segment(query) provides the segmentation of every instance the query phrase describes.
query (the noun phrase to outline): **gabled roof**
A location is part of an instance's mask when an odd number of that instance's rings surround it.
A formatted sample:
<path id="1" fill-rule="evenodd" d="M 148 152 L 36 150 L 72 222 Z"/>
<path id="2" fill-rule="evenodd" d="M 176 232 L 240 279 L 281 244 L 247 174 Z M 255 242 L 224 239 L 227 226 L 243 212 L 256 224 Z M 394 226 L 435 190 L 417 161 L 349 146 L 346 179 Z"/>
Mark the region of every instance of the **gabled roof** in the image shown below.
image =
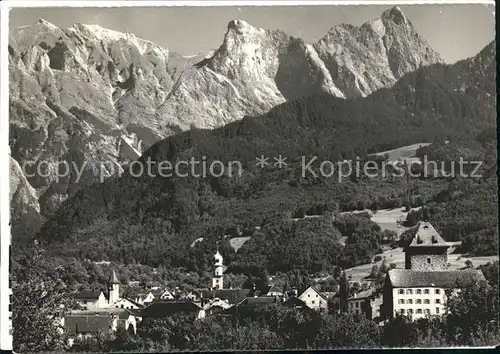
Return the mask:
<path id="1" fill-rule="evenodd" d="M 111 330 L 113 319 L 110 314 L 71 314 L 65 317 L 64 326 L 65 330 L 68 334 L 72 335 L 80 333 L 94 333 L 100 331 L 107 333 Z"/>
<path id="2" fill-rule="evenodd" d="M 295 296 L 293 296 L 289 298 L 282 304 L 285 306 L 289 307 L 300 308 L 309 309 L 309 307 L 305 304 L 306 303 Z"/>
<path id="3" fill-rule="evenodd" d="M 146 307 L 140 311 L 140 316 L 151 317 L 163 317 L 177 313 L 196 313 L 202 309 L 197 305 L 191 301 L 181 300 L 158 300 L 151 303 Z"/>
<path id="4" fill-rule="evenodd" d="M 231 304 L 235 304 L 241 301 L 250 295 L 253 289 L 224 289 L 214 290 L 202 289 L 198 289 L 194 291 L 201 296 L 199 297 L 211 299 L 218 298 L 222 300 L 227 300 Z"/>
<path id="5" fill-rule="evenodd" d="M 109 316 L 111 317 L 116 316 L 121 319 L 127 319 L 132 313 L 130 309 L 115 308 L 109 307 L 111 308 L 107 308 L 92 310 L 72 310 L 68 316 Z"/>
<path id="6" fill-rule="evenodd" d="M 273 285 L 275 284 L 271 285 L 269 291 L 268 289 L 268 293 L 271 292 L 276 292 L 283 293 L 283 288 L 275 285 Z"/>
<path id="7" fill-rule="evenodd" d="M 356 293 L 352 296 L 348 298 L 348 302 L 350 300 L 356 300 L 365 299 L 371 297 L 373 294 L 374 296 L 375 289 L 373 288 L 372 288 Z"/>
<path id="8" fill-rule="evenodd" d="M 124 298 L 120 299 L 116 302 L 114 303 L 117 303 L 121 301 L 127 301 L 132 304 L 138 307 L 139 308 L 143 308 L 144 306 L 131 299 L 127 297 L 128 298 Z"/>
<path id="9" fill-rule="evenodd" d="M 462 287 L 470 285 L 475 281 L 485 280 L 483 273 L 479 270 L 466 270 L 444 271 L 418 271 L 406 269 L 393 269 L 388 271 L 387 276 L 392 286 L 396 288 L 405 287 L 428 287 L 449 288 Z"/>
<path id="10" fill-rule="evenodd" d="M 160 297 L 165 291 L 160 289 L 158 290 L 151 291 L 152 295 L 156 297 Z"/>
<path id="11" fill-rule="evenodd" d="M 82 291 L 75 293 L 74 297 L 75 299 L 84 300 L 97 300 L 99 297 L 102 291 L 89 291 L 86 290 Z"/>
<path id="12" fill-rule="evenodd" d="M 162 290 L 160 291 L 160 295 L 158 296 L 163 296 L 167 294 L 173 297 L 173 293 L 167 289 Z"/>
<path id="13" fill-rule="evenodd" d="M 212 301 L 204 305 L 203 308 L 205 310 L 210 310 L 210 309 L 215 307 L 219 307 L 223 309 L 226 309 L 231 307 L 235 305 L 230 305 L 227 301 L 221 300 L 215 300 L 217 301 Z"/>
<path id="14" fill-rule="evenodd" d="M 258 297 L 250 297 L 246 298 L 240 302 L 237 306 L 259 306 L 277 303 L 278 301 L 276 297 L 274 296 L 262 296 Z"/>
<path id="15" fill-rule="evenodd" d="M 311 286 L 305 290 L 302 294 L 299 295 L 299 298 L 310 289 L 314 290 L 314 292 L 315 292 L 321 297 L 326 300 L 328 300 L 319 290 L 318 286 L 317 285 L 313 285 Z"/>
<path id="16" fill-rule="evenodd" d="M 428 222 L 421 222 L 418 226 L 414 236 L 410 242 L 409 247 L 448 247 L 450 246 L 438 233 L 432 225 Z"/>

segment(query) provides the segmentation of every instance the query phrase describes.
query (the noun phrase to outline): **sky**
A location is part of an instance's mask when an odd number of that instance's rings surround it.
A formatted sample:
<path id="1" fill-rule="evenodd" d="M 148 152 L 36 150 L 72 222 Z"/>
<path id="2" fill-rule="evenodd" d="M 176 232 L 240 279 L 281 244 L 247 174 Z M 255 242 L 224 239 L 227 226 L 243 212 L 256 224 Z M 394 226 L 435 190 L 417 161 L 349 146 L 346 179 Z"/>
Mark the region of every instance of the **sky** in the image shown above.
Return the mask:
<path id="1" fill-rule="evenodd" d="M 325 35 L 329 28 L 342 23 L 360 25 L 368 20 L 379 17 L 382 12 L 394 5 L 309 5 L 305 6 L 211 6 L 111 8 L 72 8 L 68 7 L 50 8 L 13 8 L 10 13 L 10 28 L 32 24 L 42 18 L 64 29 L 76 23 L 95 24 L 118 31 L 134 33 L 138 37 L 147 39 L 173 51 L 186 55 L 205 53 L 218 48 L 221 44 L 229 22 L 235 19 L 244 20 L 253 26 L 268 29 L 280 29 L 290 35 L 302 38 L 311 43 Z M 404 5 L 400 6 L 404 14 L 412 23 L 420 35 L 439 53 L 446 62 L 452 63 L 475 55 L 495 38 L 495 22 L 493 5 L 476 4 L 428 4 L 424 5 Z"/>

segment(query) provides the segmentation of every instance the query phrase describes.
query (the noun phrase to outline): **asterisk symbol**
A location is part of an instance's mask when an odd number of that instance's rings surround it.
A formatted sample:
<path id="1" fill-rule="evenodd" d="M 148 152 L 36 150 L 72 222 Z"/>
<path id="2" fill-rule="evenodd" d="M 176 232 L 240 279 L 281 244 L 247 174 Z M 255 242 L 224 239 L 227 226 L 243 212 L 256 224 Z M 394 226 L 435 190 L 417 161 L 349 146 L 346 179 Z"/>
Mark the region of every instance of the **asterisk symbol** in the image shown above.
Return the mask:
<path id="1" fill-rule="evenodd" d="M 285 162 L 287 159 L 286 157 L 282 157 L 281 153 L 278 157 L 279 158 L 274 157 L 274 159 L 276 162 L 275 161 L 274 166 L 276 166 L 280 168 L 287 166 L 287 163 Z"/>
<path id="2" fill-rule="evenodd" d="M 267 165 L 269 165 L 269 162 L 266 162 L 270 159 L 261 154 L 260 158 L 258 157 L 256 157 L 257 162 L 256 165 L 257 166 L 263 168 Z"/>

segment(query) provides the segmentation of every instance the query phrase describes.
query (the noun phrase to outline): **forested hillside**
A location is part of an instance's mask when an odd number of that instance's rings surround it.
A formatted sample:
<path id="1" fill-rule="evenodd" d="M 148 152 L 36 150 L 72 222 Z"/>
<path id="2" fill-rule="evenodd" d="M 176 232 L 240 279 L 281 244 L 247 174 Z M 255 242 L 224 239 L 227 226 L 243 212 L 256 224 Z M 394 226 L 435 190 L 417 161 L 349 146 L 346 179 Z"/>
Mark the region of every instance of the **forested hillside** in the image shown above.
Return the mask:
<path id="1" fill-rule="evenodd" d="M 391 89 L 382 89 L 365 98 L 343 100 L 325 95 L 311 96 L 277 106 L 264 116 L 246 118 L 211 131 L 196 129 L 173 136 L 152 146 L 140 159 L 145 165 L 148 158 L 156 162 L 200 159 L 243 162 L 243 176 L 198 178 L 190 177 L 133 177 L 127 174 L 84 189 L 63 204 L 58 213 L 46 223 L 37 236 L 54 256 L 139 263 L 154 266 L 178 266 L 187 264 L 190 270 L 205 270 L 216 241 L 222 240 L 228 229 L 239 227 L 251 236 L 257 226 L 261 230 L 235 254 L 226 241 L 222 242 L 225 258 L 230 262 L 262 262 L 271 271 L 284 270 L 291 266 L 310 272 L 326 270 L 333 266 L 348 267 L 368 260 L 377 250 L 380 230 L 353 234 L 346 247 L 341 246 L 339 226 L 326 219 L 311 227 L 306 222 L 293 224 L 289 218 L 311 214 L 330 214 L 339 211 L 369 208 L 374 209 L 422 205 L 434 202 L 430 207 L 431 220 L 446 239 L 464 239 L 464 247 L 476 254 L 484 254 L 486 249 L 470 246 L 472 239 L 479 238 L 483 244 L 491 244 L 497 236 L 495 176 L 467 180 L 463 188 L 450 179 L 424 178 L 408 181 L 389 176 L 384 178 L 353 177 L 339 181 L 335 178 L 301 176 L 300 156 L 318 156 L 318 160 L 366 159 L 368 154 L 422 141 L 441 143 L 448 140 L 460 146 L 469 146 L 475 156 L 486 156 L 490 148 L 480 142 L 495 128 L 495 87 L 488 84 L 494 75 L 494 43 L 476 57 L 450 66 L 440 64 L 422 68 L 405 76 Z M 276 157 L 280 154 L 288 158 L 287 168 L 267 167 L 263 169 L 255 166 L 256 156 Z M 285 252 L 293 264 L 285 264 L 273 255 Z M 194 247 L 188 246 L 200 236 L 205 239 Z M 463 195 L 461 199 L 451 192 L 454 187 Z"/>

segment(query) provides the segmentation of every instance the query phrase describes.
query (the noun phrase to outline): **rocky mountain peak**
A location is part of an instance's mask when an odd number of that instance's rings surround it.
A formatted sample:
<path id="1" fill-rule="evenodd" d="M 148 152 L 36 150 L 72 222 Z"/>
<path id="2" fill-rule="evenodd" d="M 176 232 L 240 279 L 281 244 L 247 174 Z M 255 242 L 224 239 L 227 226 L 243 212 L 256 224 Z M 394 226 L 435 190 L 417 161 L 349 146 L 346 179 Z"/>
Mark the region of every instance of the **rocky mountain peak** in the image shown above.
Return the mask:
<path id="1" fill-rule="evenodd" d="M 416 31 L 398 6 L 386 11 L 378 18 L 368 21 L 359 27 L 344 24 L 334 27 L 313 46 L 330 72 L 334 82 L 347 96 L 365 96 L 383 87 L 391 86 L 403 75 L 420 67 L 443 61 L 440 57 Z"/>
<path id="2" fill-rule="evenodd" d="M 238 33 L 242 34 L 245 32 L 254 31 L 256 28 L 247 23 L 246 21 L 242 20 L 233 20 L 228 23 L 228 30 L 233 30 L 237 32 Z"/>
<path id="3" fill-rule="evenodd" d="M 93 183 L 96 177 L 92 171 L 100 170 L 104 162 L 121 163 L 135 158 L 154 143 L 172 134 L 192 128 L 215 128 L 250 115 L 262 114 L 278 104 L 304 96 L 326 93 L 341 98 L 364 96 L 380 88 L 392 86 L 403 74 L 421 66 L 439 61 L 439 56 L 409 27 L 396 24 L 410 23 L 399 10 L 393 9 L 360 27 L 343 24 L 335 27 L 315 45 L 288 35 L 282 31 L 257 28 L 242 20 L 230 21 L 219 49 L 208 55 L 182 56 L 145 39 L 99 26 L 78 23 L 64 30 L 44 20 L 11 31 L 10 64 L 11 145 L 12 155 L 19 163 L 45 161 L 51 161 L 51 168 L 56 168 L 59 161 L 88 161 L 88 169 L 79 183 Z M 39 197 L 41 215 L 49 216 L 66 197 L 73 195 L 79 188 L 75 180 L 55 181 L 53 175 L 46 178 L 28 179 Z"/>
<path id="4" fill-rule="evenodd" d="M 382 20 L 391 21 L 396 24 L 399 25 L 405 24 L 409 24 L 409 22 L 399 6 L 398 6 L 393 7 L 393 8 L 382 13 L 381 18 Z"/>

